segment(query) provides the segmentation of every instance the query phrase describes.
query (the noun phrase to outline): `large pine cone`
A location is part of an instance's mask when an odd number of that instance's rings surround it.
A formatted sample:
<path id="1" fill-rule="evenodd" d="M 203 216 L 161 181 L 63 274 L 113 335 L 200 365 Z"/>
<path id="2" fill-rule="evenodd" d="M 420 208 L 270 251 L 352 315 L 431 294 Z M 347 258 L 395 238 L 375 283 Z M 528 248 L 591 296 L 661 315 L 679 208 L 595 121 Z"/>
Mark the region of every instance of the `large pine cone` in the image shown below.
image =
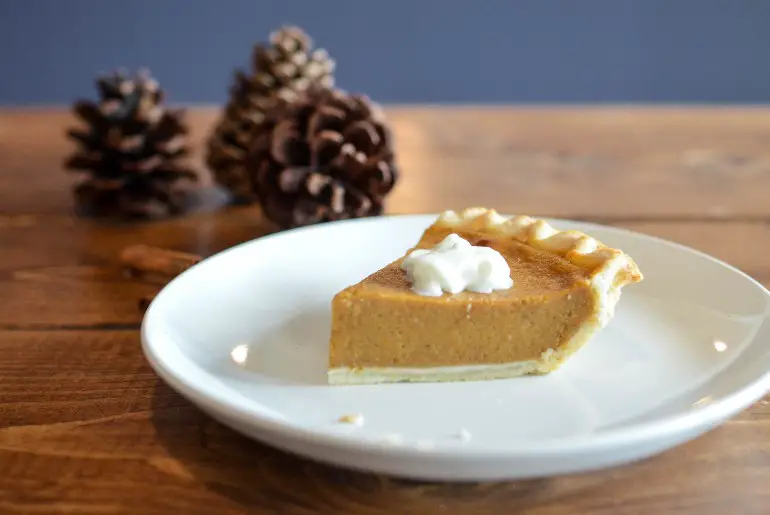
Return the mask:
<path id="1" fill-rule="evenodd" d="M 164 95 L 158 83 L 144 70 L 131 79 L 119 72 L 97 79 L 100 101 L 79 100 L 73 107 L 74 112 L 87 126 L 83 129 L 70 129 L 67 134 L 79 144 L 79 149 L 65 161 L 65 168 L 88 175 L 75 188 L 75 198 L 80 208 L 98 216 L 121 218 L 162 218 L 183 212 L 188 189 L 198 180 L 197 175 L 183 163 L 188 150 L 185 144 L 188 130 L 184 122 L 182 111 L 165 109 L 162 105 Z"/>
<path id="2" fill-rule="evenodd" d="M 254 200 L 244 162 L 255 127 L 264 121 L 264 115 L 276 98 L 287 101 L 293 101 L 303 92 L 312 87 L 333 87 L 334 62 L 322 48 L 314 50 L 310 37 L 299 28 L 289 26 L 273 33 L 270 37 L 271 46 L 260 44 L 255 46 L 252 59 L 252 74 L 248 75 L 240 70 L 236 72 L 235 82 L 230 91 L 230 99 L 208 142 L 206 161 L 217 182 L 230 191 L 238 201 L 247 202 Z"/>
<path id="3" fill-rule="evenodd" d="M 252 185 L 266 216 L 283 229 L 328 221 L 382 214 L 384 199 L 394 186 L 398 177 L 392 146 L 392 138 L 382 111 L 366 97 L 348 94 L 340 90 L 312 89 L 296 102 L 283 102 L 268 112 L 265 121 L 255 129 L 255 140 L 249 154 L 248 165 L 252 175 Z"/>

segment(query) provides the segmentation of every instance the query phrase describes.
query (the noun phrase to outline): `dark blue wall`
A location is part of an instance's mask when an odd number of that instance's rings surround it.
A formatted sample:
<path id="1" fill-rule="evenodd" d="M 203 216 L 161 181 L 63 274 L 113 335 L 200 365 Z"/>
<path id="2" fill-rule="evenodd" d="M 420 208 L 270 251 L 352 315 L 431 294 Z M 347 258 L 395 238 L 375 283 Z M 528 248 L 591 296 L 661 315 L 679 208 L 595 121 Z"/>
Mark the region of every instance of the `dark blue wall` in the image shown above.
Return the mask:
<path id="1" fill-rule="evenodd" d="M 233 67 L 246 64 L 253 41 L 264 40 L 272 29 L 286 22 L 301 24 L 338 62 L 338 84 L 346 89 L 365 92 L 382 102 L 647 102 L 765 102 L 770 100 L 770 1 L 762 0 L 357 0 L 0 0 L 0 104 L 66 103 L 81 95 L 92 95 L 92 76 L 118 66 L 148 66 L 166 88 L 172 101 L 203 103 L 223 102 Z"/>

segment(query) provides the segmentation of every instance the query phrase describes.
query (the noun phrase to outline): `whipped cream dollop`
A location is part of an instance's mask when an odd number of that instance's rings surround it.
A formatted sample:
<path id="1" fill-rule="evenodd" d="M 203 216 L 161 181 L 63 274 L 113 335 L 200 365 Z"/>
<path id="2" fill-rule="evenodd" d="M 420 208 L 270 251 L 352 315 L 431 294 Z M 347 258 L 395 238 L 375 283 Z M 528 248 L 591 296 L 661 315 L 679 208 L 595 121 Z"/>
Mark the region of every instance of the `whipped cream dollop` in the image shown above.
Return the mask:
<path id="1" fill-rule="evenodd" d="M 417 249 L 408 254 L 401 264 L 401 269 L 405 271 L 415 293 L 426 296 L 441 296 L 443 292 L 454 294 L 466 291 L 481 293 L 490 293 L 496 290 L 505 290 L 513 286 L 508 264 L 500 253 L 489 247 L 475 246 L 456 234 L 451 234 L 431 249 Z"/>

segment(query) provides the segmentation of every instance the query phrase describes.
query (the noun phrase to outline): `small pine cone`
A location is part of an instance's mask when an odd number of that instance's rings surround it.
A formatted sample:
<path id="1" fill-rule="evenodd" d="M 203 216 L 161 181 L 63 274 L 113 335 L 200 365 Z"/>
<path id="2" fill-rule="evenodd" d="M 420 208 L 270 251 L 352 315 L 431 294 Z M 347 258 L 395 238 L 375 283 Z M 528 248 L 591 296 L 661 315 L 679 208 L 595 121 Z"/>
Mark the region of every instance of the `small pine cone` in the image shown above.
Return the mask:
<path id="1" fill-rule="evenodd" d="M 397 181 L 398 173 L 394 159 L 391 135 L 382 110 L 367 98 L 332 89 L 312 89 L 295 102 L 283 102 L 268 112 L 265 120 L 256 130 L 256 136 L 249 153 L 248 164 L 253 187 L 266 217 L 282 228 L 288 228 L 335 220 L 382 214 L 384 200 Z"/>
<path id="2" fill-rule="evenodd" d="M 259 44 L 254 47 L 252 59 L 252 73 L 248 75 L 240 70 L 236 72 L 234 84 L 230 91 L 230 98 L 208 142 L 206 164 L 212 171 L 217 182 L 232 193 L 238 201 L 249 202 L 255 200 L 250 184 L 244 161 L 256 126 L 263 122 L 265 112 L 278 101 L 295 101 L 301 93 L 312 87 L 333 87 L 333 73 L 335 64 L 324 49 L 313 49 L 312 41 L 308 35 L 299 28 L 289 26 L 270 34 L 270 46 Z"/>
<path id="3" fill-rule="evenodd" d="M 189 190 L 198 179 L 197 175 L 183 163 L 188 151 L 186 145 L 187 127 L 184 122 L 182 111 L 165 109 L 162 105 L 164 95 L 158 83 L 144 70 L 131 79 L 119 72 L 96 79 L 100 101 L 81 100 L 75 103 L 72 111 L 86 124 L 85 128 L 68 130 L 68 136 L 77 142 L 79 147 L 65 162 L 65 169 L 86 174 L 85 178 L 76 185 L 74 192 L 78 207 L 95 215 L 113 218 L 162 218 L 181 213 Z"/>

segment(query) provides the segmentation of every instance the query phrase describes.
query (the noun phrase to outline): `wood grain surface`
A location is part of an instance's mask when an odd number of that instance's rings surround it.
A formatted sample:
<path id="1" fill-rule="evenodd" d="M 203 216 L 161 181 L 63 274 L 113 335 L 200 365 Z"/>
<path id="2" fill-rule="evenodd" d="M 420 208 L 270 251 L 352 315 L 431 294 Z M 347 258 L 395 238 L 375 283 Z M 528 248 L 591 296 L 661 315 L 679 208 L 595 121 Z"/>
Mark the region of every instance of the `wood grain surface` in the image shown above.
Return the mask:
<path id="1" fill-rule="evenodd" d="M 204 416 L 156 377 L 142 356 L 139 345 L 137 299 L 158 287 L 124 275 L 116 259 L 122 247 L 138 242 L 207 255 L 264 234 L 268 229 L 255 209 L 244 207 L 202 211 L 176 220 L 139 224 L 107 224 L 75 216 L 69 189 L 73 179 L 62 170 L 61 161 L 71 147 L 62 134 L 73 121 L 67 111 L 35 111 L 0 111 L 0 514 L 118 513 L 261 514 L 482 514 L 515 513 L 532 515 L 603 514 L 770 514 L 770 406 L 767 399 L 701 438 L 652 459 L 600 472 L 532 481 L 455 485 L 406 481 L 352 472 L 314 463 L 250 441 Z M 593 220 L 671 239 L 716 255 L 770 286 L 770 108 L 496 108 L 396 107 L 389 109 L 404 175 L 387 205 L 390 213 L 422 213 L 485 204 L 502 211 Z M 216 116 L 215 110 L 190 111 L 194 139 L 202 141 Z"/>

